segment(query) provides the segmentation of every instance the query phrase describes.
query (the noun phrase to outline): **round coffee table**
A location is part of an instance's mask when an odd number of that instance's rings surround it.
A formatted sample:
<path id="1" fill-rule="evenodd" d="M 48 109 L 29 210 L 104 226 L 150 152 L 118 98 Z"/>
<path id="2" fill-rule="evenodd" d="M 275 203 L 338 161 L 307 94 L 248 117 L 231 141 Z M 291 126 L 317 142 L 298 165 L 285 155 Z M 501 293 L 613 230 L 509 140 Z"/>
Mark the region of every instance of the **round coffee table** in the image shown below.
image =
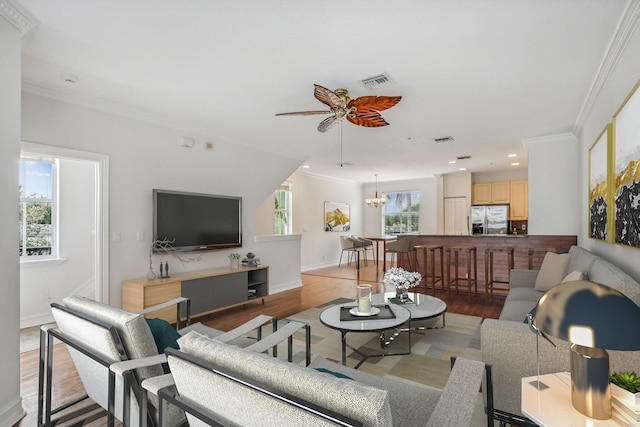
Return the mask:
<path id="1" fill-rule="evenodd" d="M 383 343 L 383 348 L 393 340 L 386 342 L 384 335 L 385 331 L 393 329 L 397 331 L 397 328 L 410 320 L 411 314 L 409 310 L 402 306 L 393 304 L 388 304 L 395 317 L 388 319 L 378 319 L 375 317 L 363 317 L 353 320 L 341 320 L 341 307 L 356 307 L 355 302 L 332 306 L 324 310 L 320 315 L 320 321 L 326 326 L 340 331 L 342 344 L 342 364 L 346 366 L 346 350 L 347 344 L 346 337 L 349 332 L 379 332 Z M 356 369 L 370 357 L 410 354 L 410 346 L 408 352 L 398 353 L 387 353 L 375 355 L 368 355 L 361 352 L 358 349 L 348 346 L 353 350 L 364 358 L 359 361 L 355 367 Z M 380 305 L 384 305 L 383 301 Z"/>
<path id="2" fill-rule="evenodd" d="M 442 300 L 432 296 L 419 293 L 411 293 L 410 291 L 409 295 L 412 301 L 398 305 L 407 309 L 410 313 L 409 329 L 416 330 L 433 329 L 434 327 L 423 326 L 417 327 L 412 327 L 411 321 L 432 319 L 437 317 L 442 316 L 443 323 L 441 327 L 445 327 L 445 315 L 447 307 L 446 303 Z M 395 300 L 396 296 L 396 292 L 386 292 L 383 294 L 372 294 L 372 304 L 377 305 L 388 303 L 396 304 Z"/>

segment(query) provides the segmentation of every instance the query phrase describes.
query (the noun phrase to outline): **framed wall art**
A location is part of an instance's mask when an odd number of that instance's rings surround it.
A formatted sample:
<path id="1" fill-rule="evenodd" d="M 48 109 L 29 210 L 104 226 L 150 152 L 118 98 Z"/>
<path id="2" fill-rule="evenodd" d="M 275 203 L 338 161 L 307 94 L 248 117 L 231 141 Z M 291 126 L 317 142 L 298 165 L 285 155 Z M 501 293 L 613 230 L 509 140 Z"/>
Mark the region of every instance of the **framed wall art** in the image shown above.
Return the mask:
<path id="1" fill-rule="evenodd" d="M 332 232 L 350 231 L 350 206 L 348 203 L 334 202 L 324 202 L 324 211 L 325 231 Z"/>
<path id="2" fill-rule="evenodd" d="M 610 193 L 609 158 L 611 143 L 611 125 L 608 124 L 591 147 L 589 150 L 589 188 L 588 202 L 589 218 L 589 238 L 605 241 L 611 241 L 611 227 L 613 215 Z"/>
<path id="3" fill-rule="evenodd" d="M 614 116 L 613 123 L 613 159 L 612 163 L 613 173 L 612 179 L 615 207 L 615 243 L 640 248 L 640 113 L 640 91 L 638 90 L 639 82 L 633 89 Z"/>

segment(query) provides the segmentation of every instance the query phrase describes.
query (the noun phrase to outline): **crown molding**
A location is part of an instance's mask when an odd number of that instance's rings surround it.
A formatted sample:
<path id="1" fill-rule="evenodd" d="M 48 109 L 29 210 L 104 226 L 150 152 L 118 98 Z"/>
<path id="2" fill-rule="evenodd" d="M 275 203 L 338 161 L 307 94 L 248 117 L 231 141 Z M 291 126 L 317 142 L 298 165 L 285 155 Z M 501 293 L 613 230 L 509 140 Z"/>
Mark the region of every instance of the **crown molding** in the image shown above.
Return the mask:
<path id="1" fill-rule="evenodd" d="M 640 0 L 629 0 L 603 58 L 573 127 L 573 133 L 578 135 L 592 111 L 600 96 L 604 87 L 608 82 L 628 43 L 636 29 L 640 20 Z"/>
<path id="2" fill-rule="evenodd" d="M 200 129 L 196 125 L 175 120 L 120 104 L 85 96 L 75 94 L 45 87 L 29 81 L 23 80 L 22 87 L 23 92 L 49 98 L 87 108 L 96 110 L 110 114 L 166 127 L 176 130 L 186 132 L 197 132 L 203 134 L 210 134 L 210 130 Z"/>
<path id="3" fill-rule="evenodd" d="M 181 133 L 204 136 L 229 143 L 238 144 L 252 149 L 290 158 L 290 155 L 255 144 L 247 144 L 234 139 L 219 135 L 215 129 L 189 122 L 181 121 L 144 110 L 96 98 L 74 94 L 65 91 L 49 88 L 27 80 L 23 80 L 21 87 L 22 92 L 52 99 L 85 108 L 91 109 L 105 113 L 159 126 Z"/>
<path id="4" fill-rule="evenodd" d="M 574 139 L 572 140 L 577 141 L 576 135 L 571 132 L 567 132 L 563 133 L 527 138 L 523 139 L 523 144 L 527 147 L 528 145 L 542 143 L 547 143 L 560 142 L 569 140 Z"/>
<path id="5" fill-rule="evenodd" d="M 343 183 L 358 184 L 359 182 L 355 180 L 336 177 L 318 173 L 311 172 L 306 170 L 299 169 L 293 173 L 301 175 L 307 176 L 311 178 L 320 179 L 325 181 L 329 181 L 339 183 Z"/>
<path id="6" fill-rule="evenodd" d="M 23 36 L 38 25 L 38 20 L 15 0 L 0 0 L 0 16 L 3 16 L 6 20 L 12 24 L 20 31 L 22 36 Z"/>

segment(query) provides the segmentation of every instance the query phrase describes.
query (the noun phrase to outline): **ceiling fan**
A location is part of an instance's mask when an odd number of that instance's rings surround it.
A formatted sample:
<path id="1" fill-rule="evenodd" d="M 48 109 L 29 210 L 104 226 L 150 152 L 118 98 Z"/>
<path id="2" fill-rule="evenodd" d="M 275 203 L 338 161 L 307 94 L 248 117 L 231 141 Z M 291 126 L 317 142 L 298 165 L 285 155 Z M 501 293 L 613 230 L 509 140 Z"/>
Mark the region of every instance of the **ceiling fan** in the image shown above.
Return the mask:
<path id="1" fill-rule="evenodd" d="M 332 91 L 322 86 L 315 84 L 314 95 L 319 101 L 329 106 L 330 110 L 321 110 L 279 113 L 275 116 L 296 115 L 332 114 L 331 116 L 323 120 L 317 128 L 319 132 L 325 132 L 330 129 L 345 118 L 350 122 L 357 125 L 365 127 L 380 127 L 390 124 L 380 115 L 379 111 L 383 111 L 396 105 L 401 100 L 401 96 L 390 97 L 384 96 L 365 96 L 354 99 L 349 98 L 347 89 L 338 89 Z"/>

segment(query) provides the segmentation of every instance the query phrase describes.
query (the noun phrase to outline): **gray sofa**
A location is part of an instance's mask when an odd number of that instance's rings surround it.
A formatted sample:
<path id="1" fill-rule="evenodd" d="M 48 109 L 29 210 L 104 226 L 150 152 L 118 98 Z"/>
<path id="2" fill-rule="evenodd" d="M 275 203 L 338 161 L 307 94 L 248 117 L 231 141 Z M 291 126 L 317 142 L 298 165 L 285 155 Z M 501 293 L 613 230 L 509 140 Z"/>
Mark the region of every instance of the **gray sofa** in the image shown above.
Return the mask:
<path id="1" fill-rule="evenodd" d="M 180 351 L 168 350 L 168 361 L 178 394 L 166 399 L 173 404 L 180 402 L 185 404 L 190 426 L 206 425 L 189 414 L 196 413 L 222 425 L 281 426 L 295 425 L 322 426 L 336 424 L 318 415 L 329 411 L 331 416 L 347 417 L 347 425 L 380 426 L 469 426 L 485 367 L 481 362 L 459 358 L 443 391 L 375 375 L 336 364 L 318 356 L 309 367 L 303 367 L 211 339 L 192 331 L 179 339 Z M 163 381 L 159 378 L 147 380 L 142 384 L 145 389 L 164 395 L 154 384 Z M 342 374 L 349 378 L 335 377 Z"/>
<path id="2" fill-rule="evenodd" d="M 527 270 L 513 269 L 510 274 L 510 290 L 499 319 L 486 319 L 481 326 L 481 348 L 483 362 L 492 365 L 494 408 L 497 420 L 512 415 L 521 416 L 521 377 L 537 375 L 536 338 L 524 321 L 528 313 L 532 310 L 543 293 L 534 289 L 539 270 Z M 577 246 L 572 246 L 569 251 L 571 256 L 567 272 L 580 271 L 585 273 L 585 279 L 606 285 L 621 292 L 640 306 L 640 284 L 613 264 L 587 250 Z M 544 374 L 569 370 L 569 342 L 552 338 L 557 348 L 544 340 L 539 341 L 539 357 L 540 373 Z M 640 370 L 640 352 L 630 352 L 610 351 L 610 371 Z"/>

